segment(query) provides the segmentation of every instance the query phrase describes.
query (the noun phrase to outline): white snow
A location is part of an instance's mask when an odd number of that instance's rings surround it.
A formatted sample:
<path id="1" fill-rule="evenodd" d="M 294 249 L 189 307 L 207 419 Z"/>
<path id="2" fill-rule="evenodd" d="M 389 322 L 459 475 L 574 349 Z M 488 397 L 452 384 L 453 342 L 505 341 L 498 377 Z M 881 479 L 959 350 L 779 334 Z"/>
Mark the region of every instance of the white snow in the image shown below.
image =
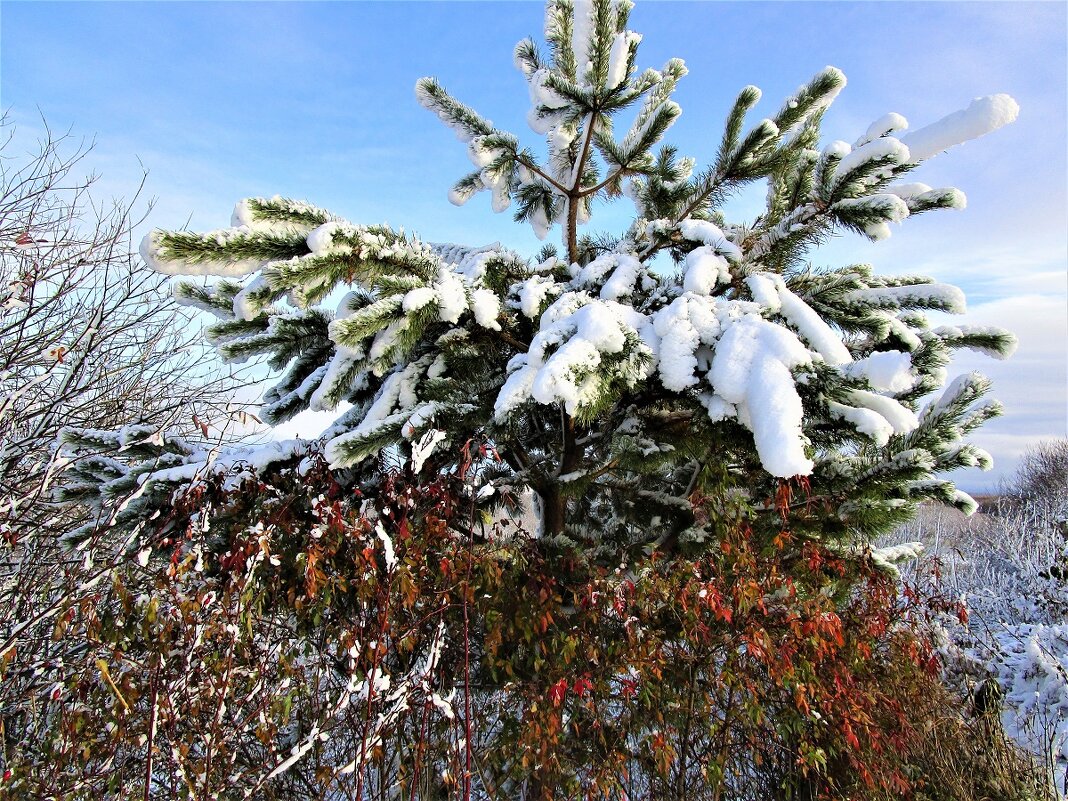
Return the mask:
<path id="1" fill-rule="evenodd" d="M 401 317 L 389 323 L 384 329 L 375 335 L 368 352 L 368 359 L 373 362 L 379 361 L 396 347 L 399 336 L 409 327 L 409 318 Z"/>
<path id="2" fill-rule="evenodd" d="M 659 360 L 658 369 L 662 383 L 668 390 L 681 391 L 699 382 L 695 372 L 699 364 L 695 354 L 698 347 L 700 339 L 697 329 L 690 323 L 688 312 L 688 298 L 684 296 L 675 300 L 671 305 L 657 313 L 654 318 L 654 331 L 660 337 Z"/>
<path id="3" fill-rule="evenodd" d="M 775 275 L 772 279 L 776 282 L 781 304 L 781 314 L 829 365 L 838 366 L 849 363 L 852 359 L 840 336 L 804 301 L 788 289 L 780 276 Z"/>
<path id="4" fill-rule="evenodd" d="M 335 233 L 346 228 L 345 224 L 338 221 L 330 221 L 318 227 L 308 234 L 306 242 L 313 255 L 324 255 L 328 253 L 345 253 L 351 250 L 347 245 L 334 245 L 333 238 Z"/>
<path id="5" fill-rule="evenodd" d="M 332 216 L 324 210 L 303 201 L 296 201 L 276 195 L 269 199 L 261 198 L 249 198 L 241 200 L 236 204 L 231 217 L 231 227 L 237 228 L 243 226 L 260 231 L 281 234 L 305 234 L 316 225 L 296 222 L 285 222 L 267 219 L 257 219 L 252 208 L 252 203 L 269 204 L 283 208 L 297 214 L 302 213 L 311 213 L 328 218 Z"/>
<path id="6" fill-rule="evenodd" d="M 600 284 L 603 279 L 616 265 L 616 253 L 607 253 L 599 256 L 584 266 L 576 264 L 570 265 L 569 270 L 573 280 L 573 285 L 577 288 L 585 288 Z"/>
<path id="7" fill-rule="evenodd" d="M 433 452 L 436 448 L 437 444 L 446 438 L 446 432 L 436 428 L 432 428 L 425 432 L 418 442 L 413 445 L 412 451 L 411 464 L 413 473 L 418 474 L 422 469 L 424 462 Z"/>
<path id="8" fill-rule="evenodd" d="M 338 384 L 357 362 L 364 358 L 364 354 L 360 351 L 355 352 L 339 349 L 325 367 L 325 372 L 321 377 L 321 382 L 309 399 L 309 409 L 316 411 L 325 411 L 334 409 L 334 404 L 327 399 L 329 395 L 345 395 L 345 391 L 335 393 Z M 350 391 L 356 387 L 346 387 L 345 390 Z M 366 385 L 366 375 L 361 379 Z"/>
<path id="9" fill-rule="evenodd" d="M 708 376 L 718 396 L 737 407 L 739 418 L 751 428 L 762 464 L 773 475 L 784 477 L 810 473 L 814 463 L 804 454 L 804 439 L 801 428 L 803 408 L 790 370 L 811 363 L 811 355 L 793 333 L 750 313 L 729 327 L 719 340 Z"/>
<path id="10" fill-rule="evenodd" d="M 234 296 L 233 305 L 234 314 L 240 320 L 249 321 L 254 319 L 261 313 L 262 308 L 253 302 L 250 295 L 267 287 L 267 282 L 262 276 L 258 276 L 247 284 Z"/>
<path id="11" fill-rule="evenodd" d="M 963 325 L 961 326 L 940 326 L 931 332 L 940 337 L 958 338 L 968 335 L 1008 336 L 1010 340 L 1005 350 L 1000 351 L 996 349 L 983 347 L 975 345 L 967 345 L 970 349 L 978 351 L 989 357 L 1001 360 L 1011 357 L 1016 351 L 1019 344 L 1017 338 L 998 326 Z"/>
<path id="12" fill-rule="evenodd" d="M 710 295 L 719 284 L 729 284 L 731 280 L 730 266 L 725 258 L 717 254 L 711 246 L 706 245 L 695 249 L 687 254 L 685 262 L 686 266 L 682 290 L 700 295 Z"/>
<path id="13" fill-rule="evenodd" d="M 908 128 L 908 121 L 901 115 L 897 113 L 891 112 L 874 121 L 869 127 L 863 137 L 857 142 L 858 146 L 896 132 L 903 131 Z"/>
<path id="14" fill-rule="evenodd" d="M 802 430 L 803 410 L 790 370 L 783 362 L 765 353 L 754 359 L 746 395 L 746 406 L 758 454 L 765 469 L 774 476 L 783 477 L 811 473 L 814 464 L 805 454 Z"/>
<path id="15" fill-rule="evenodd" d="M 886 159 L 892 164 L 904 164 L 910 162 L 910 149 L 902 142 L 891 136 L 885 136 L 866 143 L 855 149 L 842 159 L 838 166 L 837 173 L 839 181 L 851 172 L 872 161 Z"/>
<path id="16" fill-rule="evenodd" d="M 890 350 L 873 353 L 846 366 L 844 370 L 848 375 L 865 379 L 874 390 L 895 393 L 905 392 L 914 386 L 917 378 L 912 371 L 911 355 L 905 352 Z"/>
<path id="17" fill-rule="evenodd" d="M 177 258 L 165 257 L 160 253 L 162 246 L 161 240 L 165 232 L 160 230 L 153 230 L 143 238 L 139 250 L 140 255 L 147 265 L 158 272 L 169 275 L 208 275 L 224 277 L 243 277 L 260 268 L 267 260 L 251 259 L 225 261 L 189 261 Z M 246 227 L 230 229 L 223 229 L 205 234 L 205 238 L 212 237 L 222 244 L 231 239 L 246 236 L 252 231 Z"/>
<path id="18" fill-rule="evenodd" d="M 933 190 L 926 184 L 919 182 L 913 183 L 899 184 L 887 186 L 884 191 L 906 200 L 918 197 Z"/>
<path id="19" fill-rule="evenodd" d="M 462 279 L 452 270 L 443 265 L 439 270 L 434 286 L 438 296 L 438 309 L 440 321 L 451 323 L 457 323 L 461 314 L 469 308 Z"/>
<path id="20" fill-rule="evenodd" d="M 641 35 L 631 31 L 624 31 L 615 35 L 609 57 L 609 64 L 606 88 L 610 90 L 614 89 L 626 79 L 629 55 L 632 44 L 638 44 L 641 40 Z"/>
<path id="21" fill-rule="evenodd" d="M 639 274 L 645 270 L 643 266 L 635 257 L 625 254 L 615 254 L 616 267 L 609 278 L 601 288 L 600 297 L 604 300 L 616 301 L 633 293 Z"/>
<path id="22" fill-rule="evenodd" d="M 548 69 L 542 68 L 532 73 L 528 82 L 528 87 L 531 103 L 535 106 L 543 106 L 550 109 L 557 109 L 565 107 L 570 101 L 545 84 L 550 73 Z"/>
<path id="23" fill-rule="evenodd" d="M 714 251 L 732 262 L 741 261 L 743 256 L 741 249 L 735 244 L 731 242 L 720 228 L 710 221 L 689 218 L 679 223 L 678 227 L 681 234 L 687 239 L 701 242 L 708 246 Z"/>
<path id="24" fill-rule="evenodd" d="M 847 142 L 840 140 L 835 140 L 825 146 L 821 156 L 825 159 L 835 158 L 834 159 L 840 160 L 851 153 L 853 149 Z M 856 145 L 859 146 L 864 143 L 864 139 Z"/>
<path id="25" fill-rule="evenodd" d="M 418 287 L 407 292 L 402 302 L 402 309 L 406 312 L 411 312 L 416 311 L 437 300 L 439 295 L 432 287 Z"/>
<path id="26" fill-rule="evenodd" d="M 447 197 L 450 203 L 456 206 L 462 206 L 476 194 L 480 191 L 482 185 L 472 185 L 461 188 L 455 186 L 449 190 Z"/>
<path id="27" fill-rule="evenodd" d="M 392 572 L 396 567 L 398 563 L 392 540 L 380 522 L 376 523 L 375 530 L 376 534 L 382 543 L 387 571 Z"/>
<path id="28" fill-rule="evenodd" d="M 574 56 L 577 82 L 581 85 L 585 83 L 584 78 L 587 71 L 590 59 L 589 54 L 590 40 L 594 30 L 594 10 L 592 0 L 577 0 L 574 4 L 574 13 L 572 31 L 572 49 Z"/>
<path id="29" fill-rule="evenodd" d="M 851 390 L 848 398 L 860 407 L 870 409 L 885 418 L 892 428 L 895 434 L 902 434 L 910 432 L 918 426 L 918 420 L 914 412 L 892 398 L 865 390 Z"/>
<path id="30" fill-rule="evenodd" d="M 850 423 L 858 432 L 871 438 L 880 447 L 885 445 L 894 433 L 893 426 L 883 416 L 871 409 L 851 406 L 833 401 L 828 401 L 828 408 L 832 416 L 842 419 Z"/>
<path id="31" fill-rule="evenodd" d="M 530 399 L 532 383 L 538 370 L 527 363 L 527 357 L 525 353 L 512 358 L 508 366 L 509 374 L 495 401 L 494 410 L 495 419 L 499 421 L 506 419 L 508 415 L 524 402 Z"/>
<path id="32" fill-rule="evenodd" d="M 533 319 L 538 316 L 540 309 L 546 298 L 551 293 L 558 293 L 560 288 L 551 277 L 536 274 L 525 280 L 522 284 L 519 291 L 520 309 L 524 316 Z"/>
<path id="33" fill-rule="evenodd" d="M 469 159 L 475 167 L 481 169 L 487 167 L 501 155 L 501 150 L 490 147 L 485 144 L 487 137 L 483 136 L 476 136 L 468 144 L 467 152 Z"/>
<path id="34" fill-rule="evenodd" d="M 1019 114 L 1019 106 L 1013 98 L 1005 93 L 975 98 L 969 106 L 923 128 L 914 130 L 901 139 L 911 152 L 911 161 L 920 162 L 954 146 L 980 137 L 1014 121 Z"/>
<path id="35" fill-rule="evenodd" d="M 957 287 L 951 285 L 938 283 L 921 283 L 907 285 L 883 287 L 874 287 L 852 291 L 844 297 L 848 301 L 863 304 L 874 304 L 884 308 L 901 308 L 918 304 L 928 306 L 934 304 L 951 314 L 963 314 L 966 310 L 966 304 L 963 292 Z"/>
<path id="36" fill-rule="evenodd" d="M 549 220 L 543 205 L 539 204 L 532 211 L 528 219 L 533 231 L 539 240 L 544 240 L 547 236 L 552 223 Z"/>
<path id="37" fill-rule="evenodd" d="M 900 572 L 897 567 L 897 563 L 918 559 L 925 549 L 924 543 L 918 542 L 908 542 L 880 548 L 874 548 L 870 550 L 870 555 L 877 568 L 895 578 L 900 577 Z"/>
<path id="38" fill-rule="evenodd" d="M 764 308 L 773 313 L 778 312 L 781 308 L 781 301 L 775 281 L 768 275 L 761 273 L 754 273 L 746 277 L 745 282 L 749 289 L 754 301 Z"/>
<path id="39" fill-rule="evenodd" d="M 510 410 L 529 398 L 543 404 L 562 403 L 568 414 L 574 415 L 580 408 L 593 400 L 603 381 L 609 378 L 601 369 L 604 355 L 622 353 L 629 338 L 642 340 L 627 362 L 620 376 L 631 384 L 645 378 L 651 368 L 653 351 L 646 341 L 655 339 L 647 319 L 629 306 L 593 298 L 584 292 L 569 292 L 557 299 L 541 316 L 540 329 L 532 341 L 528 353 L 515 356 L 508 366 L 510 374 L 495 403 L 496 417 L 500 419 Z M 642 356 L 647 364 L 640 367 Z"/>
<path id="40" fill-rule="evenodd" d="M 500 313 L 500 301 L 496 293 L 484 288 L 473 289 L 471 296 L 471 310 L 478 325 L 493 330 L 500 331 L 501 327 L 497 319 Z"/>

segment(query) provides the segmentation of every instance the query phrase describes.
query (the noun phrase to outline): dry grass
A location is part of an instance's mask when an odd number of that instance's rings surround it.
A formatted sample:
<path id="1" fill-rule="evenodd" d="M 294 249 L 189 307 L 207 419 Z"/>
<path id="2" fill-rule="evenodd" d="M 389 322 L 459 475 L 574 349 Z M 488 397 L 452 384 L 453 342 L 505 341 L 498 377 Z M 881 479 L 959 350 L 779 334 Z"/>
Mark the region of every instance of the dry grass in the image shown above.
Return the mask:
<path id="1" fill-rule="evenodd" d="M 933 677 L 913 674 L 896 684 L 916 733 L 909 753 L 894 755 L 902 760 L 904 770 L 914 782 L 916 801 L 1058 801 L 1058 797 L 1043 767 L 1036 758 L 1006 736 L 996 712 L 972 715 L 972 703 L 959 697 Z M 884 795 L 877 801 L 888 801 L 896 796 Z"/>

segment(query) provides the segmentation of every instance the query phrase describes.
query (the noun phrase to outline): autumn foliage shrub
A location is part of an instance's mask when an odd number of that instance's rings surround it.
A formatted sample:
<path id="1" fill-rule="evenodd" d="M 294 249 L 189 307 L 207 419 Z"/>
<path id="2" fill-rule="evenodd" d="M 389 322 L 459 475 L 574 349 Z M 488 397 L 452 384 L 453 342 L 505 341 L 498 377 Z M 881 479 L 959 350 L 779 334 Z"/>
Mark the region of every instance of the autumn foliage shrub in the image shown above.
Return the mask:
<path id="1" fill-rule="evenodd" d="M 420 482 L 400 468 L 372 487 L 351 482 L 315 456 L 232 483 L 219 474 L 189 490 L 154 526 L 154 547 L 57 617 L 55 634 L 83 644 L 80 661 L 53 667 L 61 678 L 35 711 L 33 740 L 10 744 L 0 797 L 317 798 L 709 798 L 962 798 L 931 791 L 939 776 L 926 750 L 931 741 L 955 743 L 958 760 L 971 753 L 936 680 L 937 663 L 920 625 L 932 600 L 906 593 L 862 551 L 848 552 L 791 534 L 785 508 L 804 497 L 804 488 L 784 486 L 776 501 L 785 510 L 781 525 L 758 528 L 738 519 L 718 545 L 693 555 L 652 552 L 628 565 L 599 564 L 565 548 L 551 549 L 521 528 L 518 498 L 513 518 L 486 519 L 473 504 L 480 473 L 496 462 L 492 445 L 471 440 L 454 470 Z M 944 735 L 953 717 L 956 741 Z"/>

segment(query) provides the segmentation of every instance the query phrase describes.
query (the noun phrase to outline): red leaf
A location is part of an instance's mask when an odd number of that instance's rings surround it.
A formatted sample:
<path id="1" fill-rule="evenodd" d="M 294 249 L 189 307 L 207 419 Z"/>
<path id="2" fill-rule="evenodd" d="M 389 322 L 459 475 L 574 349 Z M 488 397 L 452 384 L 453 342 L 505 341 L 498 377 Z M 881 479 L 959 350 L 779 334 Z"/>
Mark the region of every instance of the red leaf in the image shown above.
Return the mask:
<path id="1" fill-rule="evenodd" d="M 561 679 L 552 686 L 549 691 L 549 698 L 554 707 L 559 707 L 566 695 L 568 688 L 568 683 L 566 679 Z"/>
<path id="2" fill-rule="evenodd" d="M 592 683 L 587 677 L 583 677 L 576 680 L 572 688 L 575 693 L 581 698 L 592 689 Z"/>

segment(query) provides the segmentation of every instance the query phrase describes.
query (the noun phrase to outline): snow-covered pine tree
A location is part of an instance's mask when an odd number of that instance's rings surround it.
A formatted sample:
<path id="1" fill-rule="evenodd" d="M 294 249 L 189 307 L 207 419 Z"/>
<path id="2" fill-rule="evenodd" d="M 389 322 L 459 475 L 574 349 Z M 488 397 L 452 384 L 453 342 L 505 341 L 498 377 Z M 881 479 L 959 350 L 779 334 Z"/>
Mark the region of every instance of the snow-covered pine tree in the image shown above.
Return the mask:
<path id="1" fill-rule="evenodd" d="M 1015 340 L 1001 329 L 931 325 L 925 312 L 964 312 L 962 292 L 921 275 L 884 276 L 865 265 L 815 269 L 812 249 L 835 232 L 850 231 L 877 241 L 910 215 L 965 206 L 961 191 L 904 181 L 928 157 L 1013 121 L 1018 109 L 1011 97 L 995 94 L 918 131 L 896 113 L 877 120 L 854 142 L 820 143 L 820 119 L 846 83 L 842 72 L 829 66 L 797 90 L 773 116 L 746 124 L 762 93 L 748 85 L 728 112 L 719 147 L 703 169 L 662 140 L 681 112 L 671 95 L 687 71 L 681 59 L 639 73 L 635 66 L 640 35 L 626 29 L 630 2 L 550 0 L 546 11 L 544 51 L 528 38 L 517 45 L 514 58 L 530 92 L 529 126 L 548 143 L 540 155 L 451 96 L 434 78 L 420 79 L 415 96 L 464 142 L 474 167 L 448 194 L 459 205 L 486 189 L 497 212 L 510 208 L 543 239 L 557 225 L 562 240 L 531 259 L 503 248 L 432 244 L 386 226 L 353 224 L 311 204 L 280 198 L 241 200 L 229 228 L 205 233 L 153 231 L 141 246 L 145 259 L 165 274 L 219 276 L 215 284 L 176 283 L 177 298 L 217 316 L 207 335 L 229 362 L 261 357 L 281 375 L 264 398 L 263 419 L 278 424 L 305 410 L 340 410 L 323 437 L 327 459 L 349 483 L 372 479 L 399 458 L 410 472 L 430 477 L 469 456 L 473 439 L 488 456 L 476 504 L 488 514 L 526 494 L 536 509 L 543 541 L 616 564 L 629 553 L 699 548 L 738 520 L 776 530 L 788 505 L 795 535 L 828 539 L 863 539 L 898 524 L 926 498 L 975 507 L 943 474 L 960 466 L 989 465 L 989 456 L 964 437 L 1000 410 L 981 375 L 965 375 L 943 388 L 951 352 L 964 346 L 1004 358 Z M 70 453 L 107 452 L 109 458 L 80 460 L 79 497 L 96 496 L 103 520 L 147 520 L 180 487 L 211 471 L 297 462 L 315 446 L 291 441 L 253 450 L 207 452 L 178 441 L 149 442 L 135 432 L 66 432 L 64 443 Z M 635 204 L 634 220 L 619 236 L 579 234 L 596 203 L 623 195 Z M 731 194 L 758 180 L 768 183 L 766 210 L 753 220 L 729 222 L 718 209 Z M 693 498 L 723 514 L 694 516 Z"/>

